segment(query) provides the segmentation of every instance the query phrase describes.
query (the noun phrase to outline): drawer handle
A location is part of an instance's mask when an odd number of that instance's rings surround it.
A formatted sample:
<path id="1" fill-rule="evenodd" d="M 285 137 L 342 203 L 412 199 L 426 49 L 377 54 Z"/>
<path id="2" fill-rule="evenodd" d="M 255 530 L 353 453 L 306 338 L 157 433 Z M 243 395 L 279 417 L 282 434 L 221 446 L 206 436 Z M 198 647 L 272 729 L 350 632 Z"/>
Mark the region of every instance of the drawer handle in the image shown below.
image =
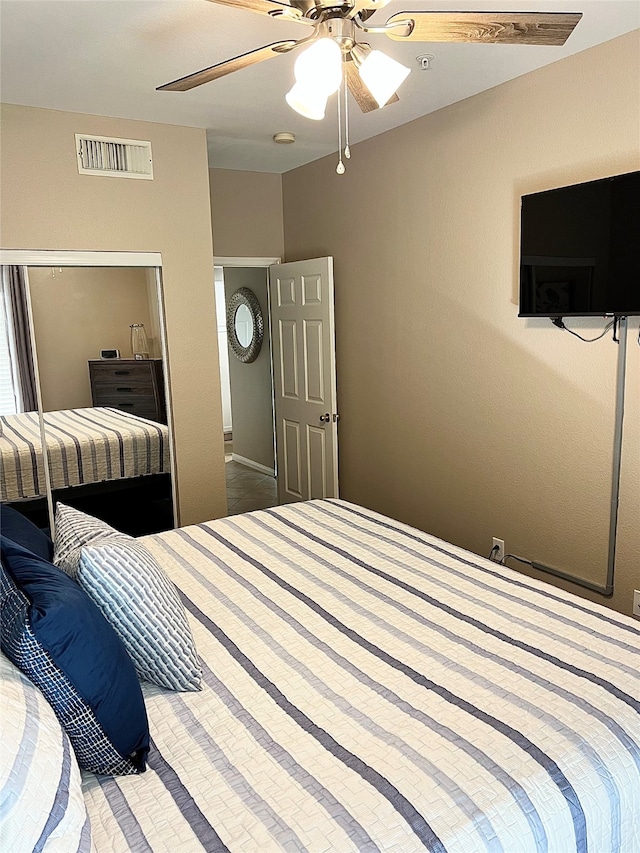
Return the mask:
<path id="1" fill-rule="evenodd" d="M 118 404 L 118 407 L 123 408 L 129 407 L 133 407 L 135 403 L 131 402 L 122 402 Z"/>
<path id="2" fill-rule="evenodd" d="M 116 370 L 115 372 L 114 370 L 114 375 L 120 376 L 121 375 L 128 375 L 130 374 L 130 370 Z"/>
<path id="3" fill-rule="evenodd" d="M 116 387 L 116 391 L 119 392 L 130 392 L 134 390 L 132 387 Z"/>

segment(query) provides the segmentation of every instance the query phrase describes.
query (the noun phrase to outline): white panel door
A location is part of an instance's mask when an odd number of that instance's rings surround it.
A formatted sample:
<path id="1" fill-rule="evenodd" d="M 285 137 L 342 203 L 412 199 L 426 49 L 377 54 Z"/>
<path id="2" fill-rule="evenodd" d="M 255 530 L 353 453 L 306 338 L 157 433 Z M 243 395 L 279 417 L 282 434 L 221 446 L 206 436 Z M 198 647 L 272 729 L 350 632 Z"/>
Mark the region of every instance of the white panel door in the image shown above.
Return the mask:
<path id="1" fill-rule="evenodd" d="M 279 502 L 284 503 L 317 498 L 338 497 L 338 455 L 337 432 L 338 421 L 336 385 L 333 274 L 333 258 L 327 257 L 270 266 L 270 283 L 271 336 L 273 353 L 275 427 Z"/>

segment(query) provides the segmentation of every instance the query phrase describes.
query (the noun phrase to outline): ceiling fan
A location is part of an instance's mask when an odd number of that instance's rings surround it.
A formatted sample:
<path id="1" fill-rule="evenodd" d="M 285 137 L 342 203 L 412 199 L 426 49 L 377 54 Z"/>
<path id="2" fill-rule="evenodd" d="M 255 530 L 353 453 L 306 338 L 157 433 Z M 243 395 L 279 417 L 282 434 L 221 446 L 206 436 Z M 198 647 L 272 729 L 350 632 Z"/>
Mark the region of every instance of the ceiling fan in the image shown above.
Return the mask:
<path id="1" fill-rule="evenodd" d="M 158 91 L 186 91 L 252 65 L 308 45 L 295 64 L 296 84 L 286 97 L 291 107 L 310 118 L 323 118 L 327 97 L 339 89 L 343 74 L 350 92 L 363 112 L 369 112 L 397 100 L 396 90 L 409 72 L 404 66 L 364 42 L 356 41 L 359 34 L 385 34 L 392 39 L 402 41 L 488 43 L 543 45 L 563 45 L 581 18 L 582 13 L 492 12 L 449 12 L 415 11 L 396 13 L 381 26 L 367 26 L 367 20 L 379 9 L 383 8 L 390 0 L 210 0 L 217 3 L 285 20 L 308 24 L 314 30 L 307 38 L 274 42 L 158 87 Z"/>

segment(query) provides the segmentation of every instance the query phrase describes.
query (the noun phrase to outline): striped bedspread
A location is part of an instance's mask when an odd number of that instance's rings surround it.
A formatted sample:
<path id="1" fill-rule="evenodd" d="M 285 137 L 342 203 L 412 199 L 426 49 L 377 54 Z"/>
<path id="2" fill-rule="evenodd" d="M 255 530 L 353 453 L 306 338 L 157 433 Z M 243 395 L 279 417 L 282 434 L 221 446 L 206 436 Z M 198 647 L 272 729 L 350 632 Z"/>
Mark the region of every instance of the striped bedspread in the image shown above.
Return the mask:
<path id="1" fill-rule="evenodd" d="M 52 485 L 54 489 L 165 472 L 170 471 L 168 431 L 166 426 L 116 409 L 97 407 L 44 413 L 47 449 L 49 457 Z M 46 494 L 41 437 L 37 411 L 1 417 L 0 452 L 0 502 L 15 501 L 37 497 Z"/>
<path id="2" fill-rule="evenodd" d="M 179 694 L 144 685 L 153 742 L 148 771 L 140 777 L 103 778 L 85 774 L 83 783 L 97 853 L 117 851 L 233 851 L 237 853 L 365 851 L 455 853 L 570 853 L 636 853 L 640 848 L 640 625 L 633 620 L 502 567 L 394 521 L 342 501 L 313 501 L 232 517 L 147 537 L 143 540 L 180 589 L 203 663 L 205 688 L 199 693 Z"/>

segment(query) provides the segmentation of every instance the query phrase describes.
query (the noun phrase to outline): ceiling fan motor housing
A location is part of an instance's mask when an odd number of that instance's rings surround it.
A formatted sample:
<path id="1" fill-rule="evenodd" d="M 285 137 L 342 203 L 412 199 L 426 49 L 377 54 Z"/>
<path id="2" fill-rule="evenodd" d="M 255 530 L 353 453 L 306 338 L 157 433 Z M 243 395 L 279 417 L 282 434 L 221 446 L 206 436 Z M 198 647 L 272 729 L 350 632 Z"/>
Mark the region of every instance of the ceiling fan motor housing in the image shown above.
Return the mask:
<path id="1" fill-rule="evenodd" d="M 339 46 L 344 54 L 348 54 L 356 43 L 355 32 L 355 24 L 349 19 L 337 17 L 327 19 L 318 25 L 318 34 L 320 38 L 325 37 L 333 39 Z"/>

